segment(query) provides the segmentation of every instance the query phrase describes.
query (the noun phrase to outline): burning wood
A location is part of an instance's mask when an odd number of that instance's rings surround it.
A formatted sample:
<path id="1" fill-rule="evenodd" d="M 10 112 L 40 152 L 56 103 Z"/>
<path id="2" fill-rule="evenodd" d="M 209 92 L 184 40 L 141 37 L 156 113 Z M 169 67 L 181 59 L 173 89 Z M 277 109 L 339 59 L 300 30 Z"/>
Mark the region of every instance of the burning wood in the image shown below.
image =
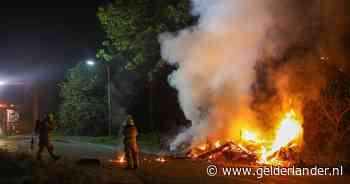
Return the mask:
<path id="1" fill-rule="evenodd" d="M 221 146 L 220 141 L 219 140 L 214 143 L 215 148 L 217 148 Z"/>
<path id="2" fill-rule="evenodd" d="M 244 160 L 250 162 L 254 161 L 256 160 L 256 156 L 247 150 L 238 145 L 231 141 L 224 144 L 213 149 L 198 155 L 194 156 L 191 157 L 193 158 L 206 159 L 210 160 L 214 160 L 224 158 L 227 160 L 235 161 L 238 160 Z"/>
<path id="3" fill-rule="evenodd" d="M 269 144 L 261 138 L 260 140 L 255 133 L 245 130 L 241 133 L 241 139 L 239 144 L 229 141 L 221 145 L 219 140 L 212 145 L 208 140 L 207 143 L 191 149 L 187 152 L 187 156 L 193 158 L 216 160 L 224 159 L 230 161 L 237 161 L 261 164 L 287 166 L 300 161 L 299 146 L 298 144 L 302 135 L 302 129 L 301 124 L 294 110 L 289 110 L 280 121 L 280 124 L 277 130 L 275 139 Z"/>

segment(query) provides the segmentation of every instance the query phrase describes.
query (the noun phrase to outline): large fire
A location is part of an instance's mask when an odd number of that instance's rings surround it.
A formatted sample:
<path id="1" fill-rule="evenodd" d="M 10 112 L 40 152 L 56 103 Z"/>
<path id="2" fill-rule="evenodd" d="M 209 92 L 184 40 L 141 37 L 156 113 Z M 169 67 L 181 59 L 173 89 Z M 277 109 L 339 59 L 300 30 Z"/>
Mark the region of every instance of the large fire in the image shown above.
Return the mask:
<path id="1" fill-rule="evenodd" d="M 252 132 L 245 130 L 244 132 L 243 130 L 242 138 L 243 140 L 248 141 L 258 142 L 258 139 L 256 134 Z"/>
<path id="2" fill-rule="evenodd" d="M 288 112 L 282 120 L 279 129 L 278 129 L 276 138 L 269 153 L 271 154 L 281 149 L 281 148 L 286 146 L 293 141 L 301 136 L 302 132 L 302 128 L 300 122 L 299 122 L 295 113 L 292 109 L 290 112 Z"/>
<path id="3" fill-rule="evenodd" d="M 301 121 L 298 117 L 293 109 L 292 109 L 284 115 L 284 116 L 280 122 L 279 128 L 277 130 L 276 136 L 270 149 L 266 150 L 265 146 L 263 146 L 260 157 L 262 162 L 272 164 L 277 164 L 275 163 L 279 161 L 278 160 L 274 154 L 282 149 L 286 147 L 293 147 L 295 146 L 294 142 L 300 144 L 300 139 L 302 136 L 303 130 L 301 125 Z"/>
<path id="4" fill-rule="evenodd" d="M 261 164 L 278 165 L 288 165 L 292 160 L 295 161 L 298 150 L 299 151 L 302 140 L 303 131 L 302 126 L 302 118 L 292 109 L 283 114 L 279 122 L 272 140 L 266 140 L 260 137 L 258 133 L 254 131 L 248 130 L 241 130 L 241 139 L 237 147 L 238 149 L 242 150 L 246 153 L 253 154 L 256 158 L 256 162 Z M 211 146 L 204 144 L 197 147 L 197 150 L 202 151 L 207 153 L 212 150 L 208 150 Z M 216 141 L 213 148 L 215 151 L 220 148 L 221 144 L 220 141 Z M 209 158 L 210 159 L 216 156 L 210 155 Z M 196 157 L 201 154 L 195 153 Z M 223 148 L 224 152 L 228 148 Z M 231 143 L 232 148 L 233 143 Z"/>

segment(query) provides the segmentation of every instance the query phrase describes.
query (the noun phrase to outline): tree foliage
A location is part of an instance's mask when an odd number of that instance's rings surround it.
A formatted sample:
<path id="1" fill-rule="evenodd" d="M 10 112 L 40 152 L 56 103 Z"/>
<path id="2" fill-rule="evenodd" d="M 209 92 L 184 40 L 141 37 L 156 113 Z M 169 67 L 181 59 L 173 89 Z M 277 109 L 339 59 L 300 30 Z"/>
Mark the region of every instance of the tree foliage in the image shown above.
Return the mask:
<path id="1" fill-rule="evenodd" d="M 350 136 L 350 78 L 346 76 L 341 75 L 327 85 L 322 91 L 320 98 L 316 101 L 314 101 L 306 105 L 305 112 L 305 119 L 308 123 L 305 126 L 305 141 L 307 149 L 312 152 L 313 157 L 320 157 L 324 160 L 327 160 L 331 163 L 335 163 L 349 156 L 346 149 L 349 145 L 348 137 Z"/>
<path id="2" fill-rule="evenodd" d="M 73 67 L 69 72 L 65 81 L 59 84 L 60 90 L 60 96 L 62 100 L 59 113 L 59 117 L 61 124 L 61 129 L 68 134 L 91 135 L 103 135 L 107 129 L 107 105 L 105 88 L 106 82 L 105 71 L 102 64 L 97 64 L 93 66 L 88 66 L 84 63 L 80 63 Z"/>
<path id="3" fill-rule="evenodd" d="M 98 49 L 97 57 L 106 61 L 110 61 L 117 57 L 120 57 L 127 61 L 124 67 L 128 69 L 135 69 L 140 66 L 146 66 L 147 69 L 151 69 L 159 63 L 160 59 L 160 47 L 158 41 L 158 35 L 165 31 L 173 31 L 185 26 L 191 22 L 191 17 L 189 14 L 189 0 L 115 0 L 114 3 L 99 8 L 97 14 L 103 29 L 105 30 L 106 35 L 106 39 L 102 44 L 102 48 Z"/>
<path id="4" fill-rule="evenodd" d="M 154 91 L 160 89 L 168 89 L 167 76 L 164 72 L 170 72 L 161 60 L 160 51 L 160 45 L 158 41 L 159 34 L 168 31 L 172 32 L 178 30 L 191 24 L 193 20 L 189 13 L 190 11 L 190 1 L 186 0 L 115 0 L 114 2 L 98 8 L 97 15 L 106 37 L 97 52 L 97 57 L 113 66 L 112 76 L 113 88 L 113 109 L 117 109 L 113 117 L 120 126 L 120 121 L 126 112 L 133 115 L 141 131 L 152 131 L 158 125 L 166 125 L 170 119 L 174 119 L 174 117 L 168 117 L 160 118 L 160 114 L 156 114 L 158 105 L 164 111 L 165 102 L 174 102 L 171 104 L 177 104 L 176 93 L 174 90 L 170 93 L 160 96 Z M 166 108 L 170 112 L 183 115 L 178 106 Z M 153 101 L 159 102 L 156 105 Z M 157 85 L 162 83 L 162 87 Z"/>

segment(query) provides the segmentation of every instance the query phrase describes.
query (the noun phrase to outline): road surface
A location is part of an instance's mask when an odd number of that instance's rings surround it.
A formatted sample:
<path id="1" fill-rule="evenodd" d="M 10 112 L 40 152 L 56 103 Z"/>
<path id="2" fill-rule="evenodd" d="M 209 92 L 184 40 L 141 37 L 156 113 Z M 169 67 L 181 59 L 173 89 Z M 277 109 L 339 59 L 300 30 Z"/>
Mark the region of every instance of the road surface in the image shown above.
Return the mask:
<path id="1" fill-rule="evenodd" d="M 159 156 L 142 154 L 142 164 L 141 168 L 135 171 L 125 170 L 123 164 L 110 162 L 121 149 L 120 145 L 115 147 L 76 142 L 67 140 L 61 140 L 53 142 L 56 152 L 62 155 L 64 157 L 58 162 L 75 162 L 82 158 L 97 158 L 102 162 L 102 166 L 95 166 L 100 168 L 95 168 L 103 175 L 107 183 L 122 183 L 149 184 L 153 183 L 166 184 L 173 184 L 177 183 L 186 184 L 244 184 L 258 183 L 271 184 L 348 184 L 350 180 L 350 176 L 307 176 L 293 176 L 276 176 L 266 177 L 259 179 L 255 176 L 208 176 L 207 171 L 208 163 L 184 159 L 168 158 L 167 157 L 164 163 L 156 161 Z M 17 136 L 15 137 L 0 139 L 0 147 L 13 151 L 27 152 L 34 155 L 35 151 L 30 150 L 30 136 Z M 46 152 L 44 159 L 49 159 Z"/>

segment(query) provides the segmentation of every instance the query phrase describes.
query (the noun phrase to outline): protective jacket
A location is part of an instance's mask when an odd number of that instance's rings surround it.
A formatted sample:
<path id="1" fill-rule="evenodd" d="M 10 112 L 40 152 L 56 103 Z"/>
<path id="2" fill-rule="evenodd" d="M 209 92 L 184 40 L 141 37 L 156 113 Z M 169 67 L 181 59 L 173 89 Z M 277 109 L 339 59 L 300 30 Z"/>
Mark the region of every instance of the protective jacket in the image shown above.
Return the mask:
<path id="1" fill-rule="evenodd" d="M 55 127 L 55 124 L 48 118 L 46 118 L 42 121 L 38 121 L 35 128 L 35 131 L 38 135 L 39 133 L 39 144 L 42 145 L 47 145 L 49 143 L 50 139 L 50 134 Z"/>
<path id="2" fill-rule="evenodd" d="M 137 136 L 138 134 L 136 126 L 132 124 L 128 124 L 126 125 L 125 125 L 123 130 L 124 140 L 124 149 L 126 158 L 128 163 L 128 167 L 134 169 L 138 168 L 139 164 L 139 148 L 137 142 Z"/>

